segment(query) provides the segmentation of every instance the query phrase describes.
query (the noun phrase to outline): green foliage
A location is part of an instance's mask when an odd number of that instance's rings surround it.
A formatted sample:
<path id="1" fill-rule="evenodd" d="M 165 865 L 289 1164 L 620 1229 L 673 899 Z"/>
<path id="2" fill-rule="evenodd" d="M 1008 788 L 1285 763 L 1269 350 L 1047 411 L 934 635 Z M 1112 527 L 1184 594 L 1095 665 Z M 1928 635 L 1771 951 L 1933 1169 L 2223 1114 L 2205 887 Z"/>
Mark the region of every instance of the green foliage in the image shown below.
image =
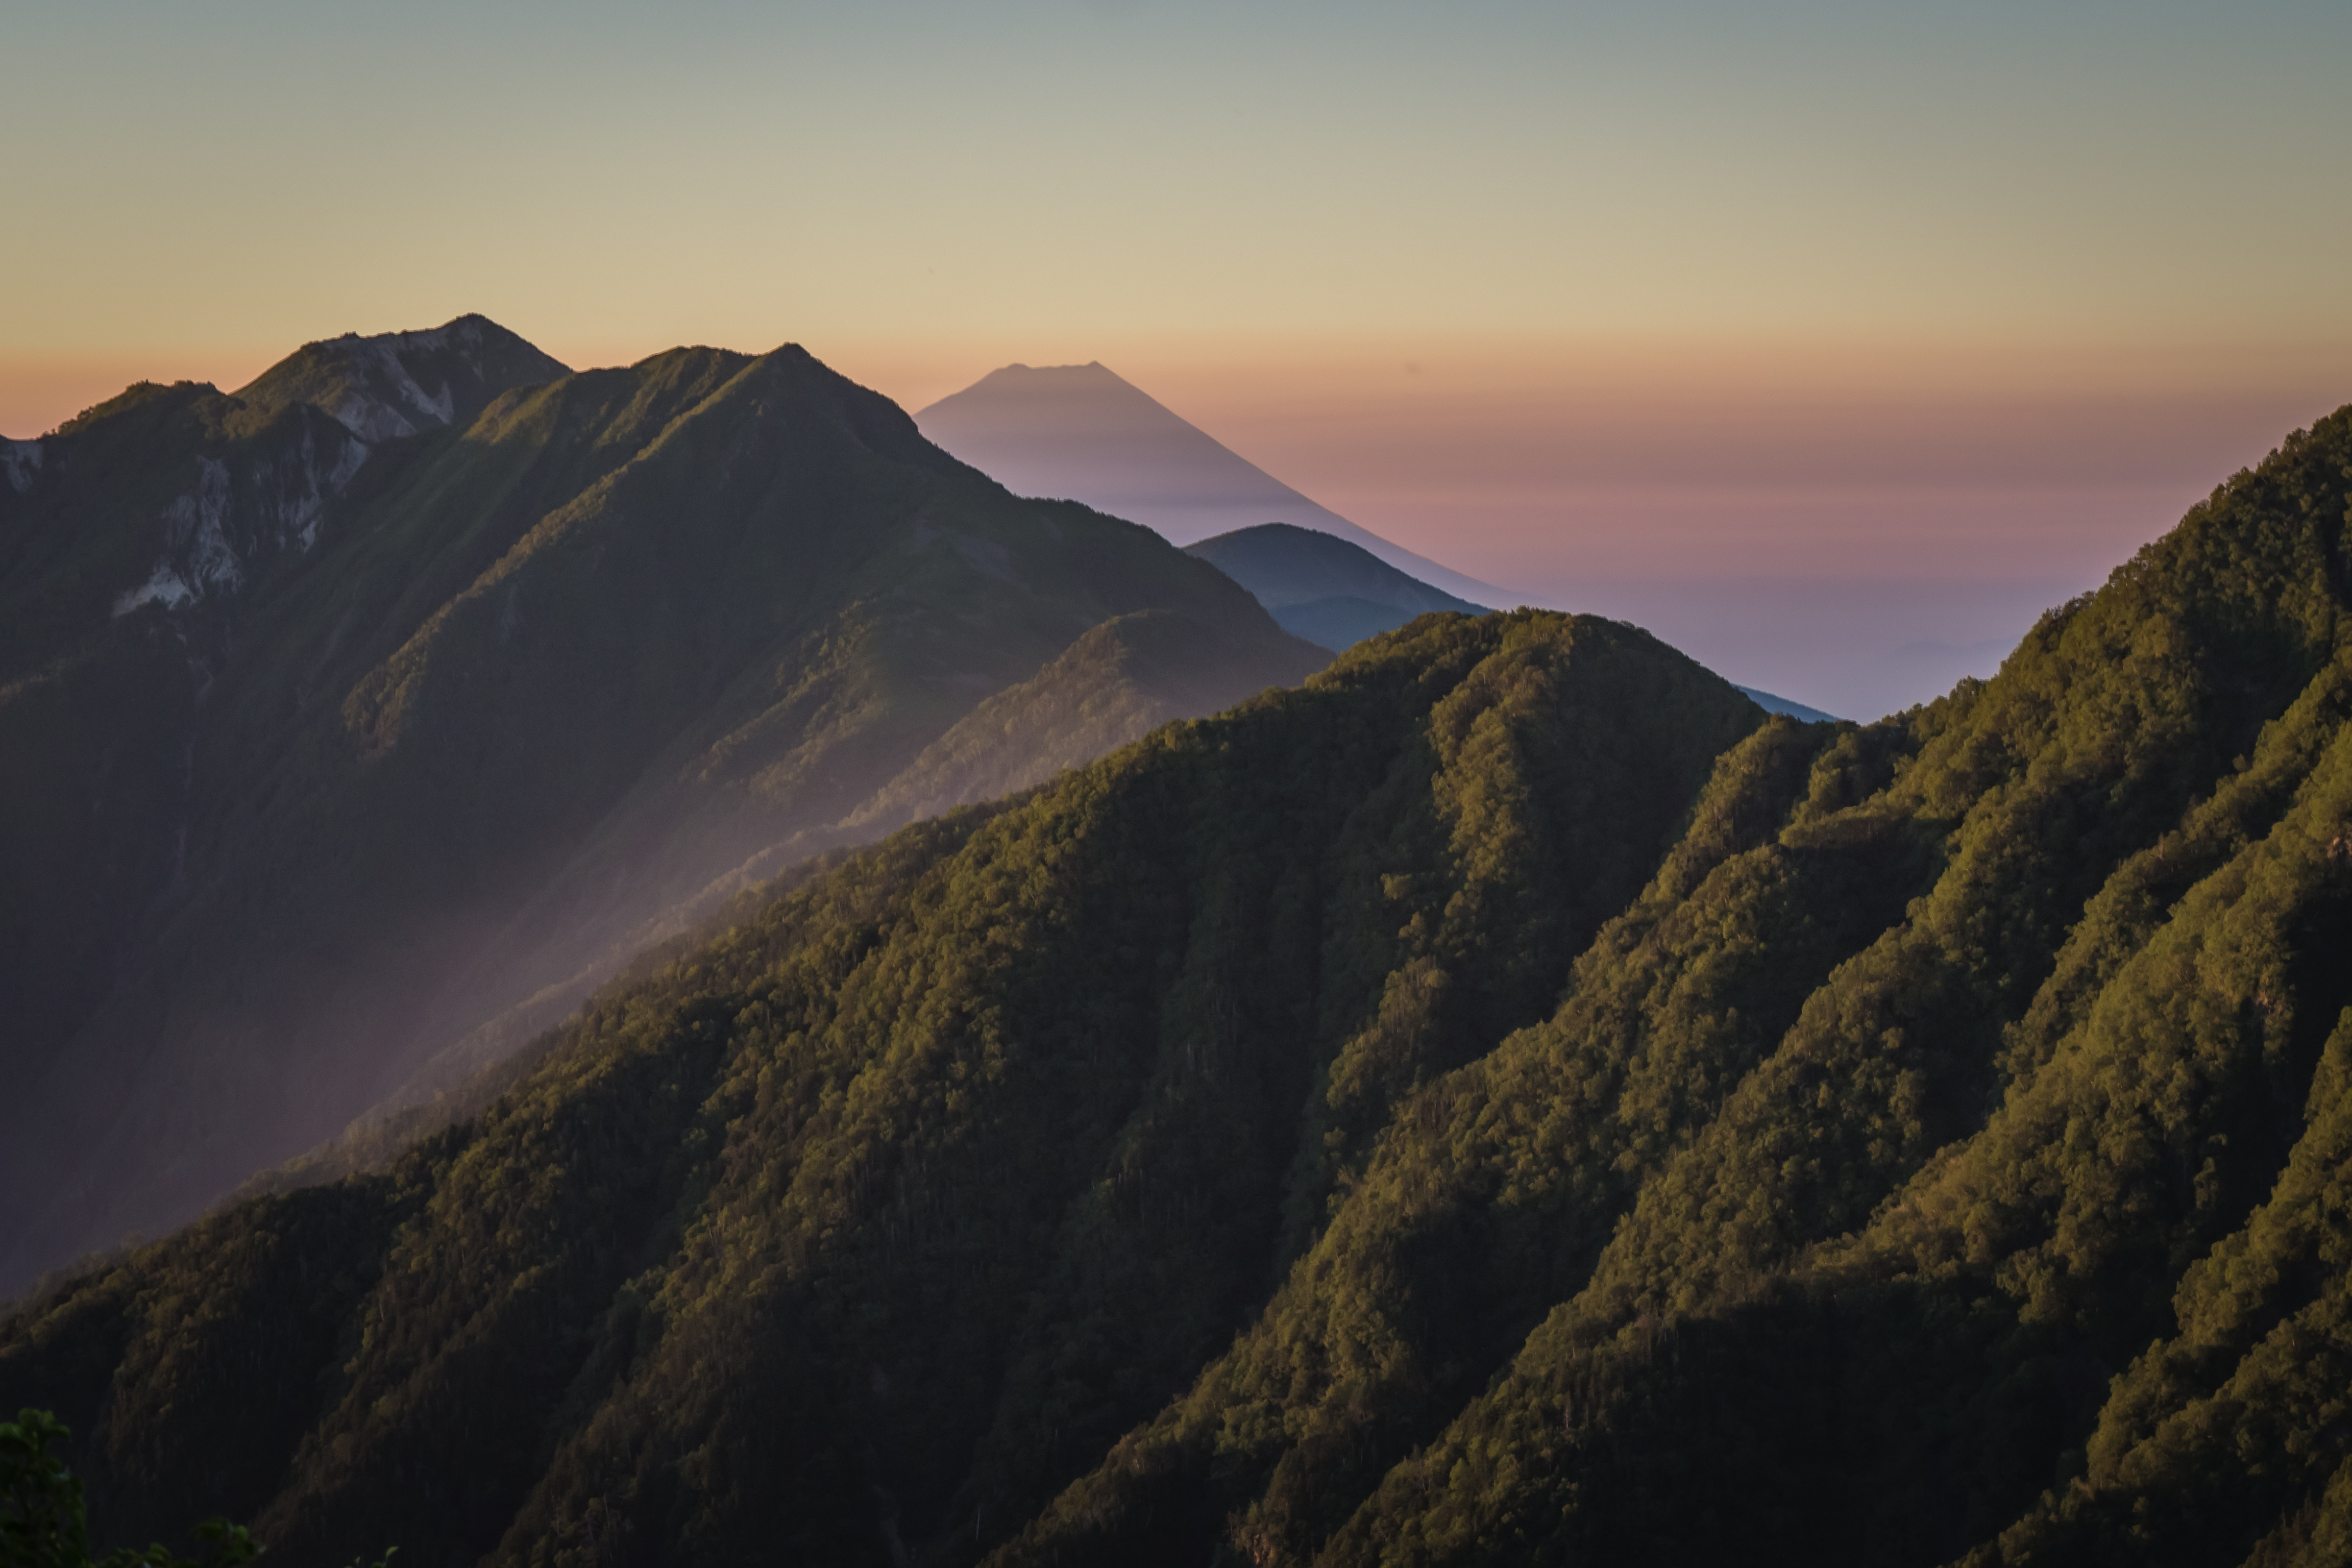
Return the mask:
<path id="1" fill-rule="evenodd" d="M 1213 720 L 1173 724 L 1021 796 L 923 823 L 773 887 L 583 1009 L 467 1103 L 464 1119 L 339 1184 L 255 1200 L 55 1289 L 0 1328 L 0 1394 L 68 1412 L 94 1490 L 131 1507 L 209 1488 L 293 1560 L 333 1563 L 407 1520 L 430 1559 L 575 1565 L 741 1558 L 924 1563 L 1838 1561 L 1868 1563 L 2332 1563 L 2352 1535 L 2352 410 L 2234 479 L 2095 594 L 2049 616 L 1996 679 L 1869 728 L 1773 719 L 1634 628 L 1586 617 L 1426 616 Z M 257 1332 L 282 1352 L 224 1463 L 190 1418 L 255 1361 Z M 1090 658 L 1148 653 L 1107 633 Z"/>
<path id="2" fill-rule="evenodd" d="M 216 1517 L 194 1527 L 206 1548 L 202 1557 L 184 1560 L 158 1542 L 142 1552 L 121 1546 L 97 1559 L 90 1554 L 82 1486 L 49 1447 L 70 1435 L 49 1412 L 26 1407 L 15 1423 L 0 1423 L 0 1560 L 16 1568 L 235 1568 L 252 1560 L 259 1552 L 247 1531 Z"/>

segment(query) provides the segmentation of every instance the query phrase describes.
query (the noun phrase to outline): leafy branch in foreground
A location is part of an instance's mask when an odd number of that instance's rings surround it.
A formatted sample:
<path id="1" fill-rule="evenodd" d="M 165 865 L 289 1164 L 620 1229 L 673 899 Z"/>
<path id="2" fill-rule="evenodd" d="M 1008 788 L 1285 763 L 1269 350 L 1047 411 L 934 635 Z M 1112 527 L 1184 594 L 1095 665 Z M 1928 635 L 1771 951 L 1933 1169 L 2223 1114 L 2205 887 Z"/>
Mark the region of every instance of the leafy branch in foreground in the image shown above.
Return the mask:
<path id="1" fill-rule="evenodd" d="M 119 1547 L 100 1560 L 90 1556 L 82 1483 L 49 1448 L 69 1436 L 68 1429 L 49 1412 L 26 1407 L 14 1423 L 0 1423 L 0 1563 L 11 1568 L 233 1568 L 255 1559 L 259 1551 L 247 1529 L 217 1517 L 196 1525 L 194 1533 L 206 1544 L 203 1557 L 182 1559 L 158 1542 L 142 1552 Z"/>

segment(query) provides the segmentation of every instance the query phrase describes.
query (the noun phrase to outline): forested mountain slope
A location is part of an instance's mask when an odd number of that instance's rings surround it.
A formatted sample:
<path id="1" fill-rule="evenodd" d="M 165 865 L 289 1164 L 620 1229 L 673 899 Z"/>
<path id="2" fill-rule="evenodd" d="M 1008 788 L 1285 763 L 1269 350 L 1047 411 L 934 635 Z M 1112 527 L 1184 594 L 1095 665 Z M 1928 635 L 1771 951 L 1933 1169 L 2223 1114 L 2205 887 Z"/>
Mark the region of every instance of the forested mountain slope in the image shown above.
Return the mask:
<path id="1" fill-rule="evenodd" d="M 925 805 L 1032 782 L 1170 718 L 1213 710 L 1323 663 L 1226 580 L 1142 529 L 1071 505 L 1022 501 L 924 441 L 903 413 L 791 348 L 762 357 L 681 349 L 626 369 L 572 374 L 489 323 L 469 317 L 432 331 L 312 344 L 234 397 L 205 386 L 140 387 L 12 454 L 0 505 L 0 993 L 12 1024 L 0 1054 L 0 1282 L 138 1229 L 159 1230 L 395 1091 L 429 1092 L 436 1054 L 463 1040 L 456 1068 L 496 1053 L 482 1026 L 535 1001 L 562 1010 L 656 931 L 689 923 L 749 859 L 878 835 Z M 971 744 L 881 798 L 979 705 L 1040 678 L 1096 626 L 1141 614 L 1179 624 L 1174 662 L 1098 660 L 1051 687 L 1095 714 L 1038 715 L 1059 738 L 1030 754 Z"/>
<path id="2" fill-rule="evenodd" d="M 284 1562 L 329 1564 L 392 1542 L 430 1562 L 1431 1563 L 2337 1563 L 2352 1523 L 2352 621 L 2347 621 L 2352 410 L 2293 437 L 2089 595 L 2048 615 L 1994 679 L 1869 728 L 1776 719 L 1632 627 L 1548 615 L 1427 618 L 1359 647 L 1306 686 L 1151 736 L 1033 795 L 929 822 L 795 878 L 730 931 L 598 999 L 541 1043 L 503 1099 L 366 1174 L 238 1206 L 27 1304 L 0 1331 L 0 1401 L 55 1407 L 75 1425 L 98 1519 L 136 1540 L 217 1508 L 251 1520 Z"/>

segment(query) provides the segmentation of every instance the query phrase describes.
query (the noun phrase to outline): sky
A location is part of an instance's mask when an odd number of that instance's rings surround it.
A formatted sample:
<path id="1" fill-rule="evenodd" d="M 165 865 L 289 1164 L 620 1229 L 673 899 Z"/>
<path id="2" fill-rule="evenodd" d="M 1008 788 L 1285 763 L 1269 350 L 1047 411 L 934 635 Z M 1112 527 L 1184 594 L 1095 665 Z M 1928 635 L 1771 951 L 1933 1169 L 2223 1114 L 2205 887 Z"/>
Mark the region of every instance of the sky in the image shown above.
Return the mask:
<path id="1" fill-rule="evenodd" d="M 688 341 L 757 351 L 792 341 L 915 409 L 1004 363 L 1105 363 L 1286 482 L 1411 549 L 1541 601 L 1636 617 L 1739 679 L 1864 718 L 1982 672 L 2041 607 L 2092 585 L 2222 478 L 2352 395 L 2350 5 L 2328 4 L 1273 4 L 1006 3 L 730 4 L 33 4 L 0 0 L 0 142 L 11 150 L 0 241 L 0 435 L 29 437 L 136 378 L 241 382 L 305 340 L 488 314 L 574 365 L 622 363 Z"/>

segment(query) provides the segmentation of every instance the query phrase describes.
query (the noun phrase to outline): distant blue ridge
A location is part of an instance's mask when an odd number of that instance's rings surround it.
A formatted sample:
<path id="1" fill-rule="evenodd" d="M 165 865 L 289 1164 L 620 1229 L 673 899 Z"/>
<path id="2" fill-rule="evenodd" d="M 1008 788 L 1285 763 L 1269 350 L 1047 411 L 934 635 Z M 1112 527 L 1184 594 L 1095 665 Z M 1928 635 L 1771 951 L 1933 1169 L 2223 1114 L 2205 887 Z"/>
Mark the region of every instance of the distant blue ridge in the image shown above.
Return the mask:
<path id="1" fill-rule="evenodd" d="M 1738 685 L 1738 689 L 1769 712 L 1786 715 L 1806 722 L 1838 722 L 1835 716 L 1816 709 L 1752 688 Z"/>

